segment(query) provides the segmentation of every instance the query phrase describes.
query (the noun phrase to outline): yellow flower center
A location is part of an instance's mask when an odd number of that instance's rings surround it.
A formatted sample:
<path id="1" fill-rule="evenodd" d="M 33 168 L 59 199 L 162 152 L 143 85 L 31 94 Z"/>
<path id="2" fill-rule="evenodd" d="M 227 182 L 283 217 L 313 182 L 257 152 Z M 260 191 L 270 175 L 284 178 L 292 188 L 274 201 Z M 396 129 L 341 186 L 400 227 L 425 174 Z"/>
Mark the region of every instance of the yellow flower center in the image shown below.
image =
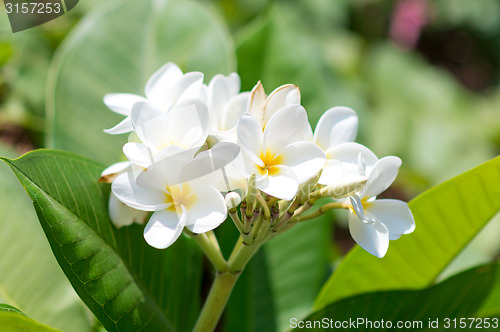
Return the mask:
<path id="1" fill-rule="evenodd" d="M 178 211 L 176 212 L 182 211 L 182 205 L 188 210 L 196 201 L 197 197 L 193 194 L 191 189 L 189 185 L 185 184 L 177 184 L 179 185 L 170 186 L 166 188 L 165 197 L 165 203 L 170 203 L 171 205 L 166 209 L 172 211 Z"/>
<path id="2" fill-rule="evenodd" d="M 279 172 L 279 168 L 275 166 L 277 166 L 282 164 L 282 157 L 280 156 L 274 156 L 266 151 L 261 153 L 260 158 L 263 161 L 264 165 L 263 167 L 259 166 L 257 166 L 259 172 L 263 175 L 267 172 L 268 175 L 274 175 Z"/>
<path id="3" fill-rule="evenodd" d="M 366 197 L 361 199 L 361 202 L 363 209 L 369 208 L 373 203 L 368 201 L 368 197 L 367 199 Z M 350 203 L 349 199 L 348 201 L 347 199 L 343 205 L 344 209 L 345 208 L 347 207 L 351 213 L 356 214 L 354 209 Z"/>

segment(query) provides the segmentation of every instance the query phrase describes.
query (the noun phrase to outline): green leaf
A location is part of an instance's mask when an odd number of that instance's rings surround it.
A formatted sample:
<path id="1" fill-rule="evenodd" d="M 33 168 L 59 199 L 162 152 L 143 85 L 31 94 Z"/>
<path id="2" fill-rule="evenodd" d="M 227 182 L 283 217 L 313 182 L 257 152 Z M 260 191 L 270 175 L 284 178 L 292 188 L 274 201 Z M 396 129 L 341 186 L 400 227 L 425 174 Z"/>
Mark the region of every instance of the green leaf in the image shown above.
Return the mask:
<path id="1" fill-rule="evenodd" d="M 152 330 L 156 331 L 191 330 L 199 309 L 200 262 L 199 251 L 183 237 L 167 250 L 161 251 L 148 246 L 142 236 L 142 226 L 132 226 L 116 230 L 108 218 L 106 204 L 110 187 L 96 182 L 103 167 L 90 160 L 65 152 L 46 150 L 37 150 L 15 160 L 3 159 L 9 164 L 32 199 L 42 226 L 58 262 L 78 294 L 108 331 Z"/>
<path id="2" fill-rule="evenodd" d="M 473 322 L 466 318 L 500 317 L 500 312 L 497 305 L 497 311 L 489 311 L 487 315 L 483 315 L 481 311 L 482 305 L 492 299 L 491 293 L 494 288 L 498 288 L 499 281 L 498 264 L 489 264 L 472 269 L 450 278 L 434 286 L 419 291 L 409 290 L 377 292 L 350 297 L 336 302 L 325 307 L 312 314 L 304 320 L 311 321 L 320 321 L 325 317 L 337 322 L 365 320 L 363 324 L 358 325 L 355 331 L 372 331 L 365 321 L 379 322 L 383 319 L 386 323 L 391 322 L 393 328 L 381 328 L 376 330 L 394 330 L 398 321 L 413 324 L 423 324 L 407 328 L 404 330 L 420 330 L 424 328 L 429 328 L 429 321 L 435 322 L 437 320 L 440 328 L 445 329 L 445 319 L 450 319 L 449 325 L 453 326 L 453 318 L 457 319 L 457 327 L 460 323 L 460 318 L 465 319 L 467 329 L 473 323 L 472 327 L 476 327 L 478 320 Z M 480 326 L 487 329 L 482 320 Z M 499 298 L 495 297 L 496 303 L 499 304 Z"/>
<path id="3" fill-rule="evenodd" d="M 330 244 L 332 235 L 330 219 L 330 214 L 295 226 L 266 244 L 264 248 L 266 254 L 272 288 L 272 293 L 275 299 L 275 306 L 277 326 L 277 330 L 281 331 L 288 327 L 290 317 L 300 317 L 309 312 L 313 306 L 314 301 L 328 273 Z"/>
<path id="4" fill-rule="evenodd" d="M 389 251 L 383 259 L 379 259 L 369 254 L 359 247 L 353 249 L 326 283 L 316 301 L 315 305 L 318 309 L 340 299 L 363 293 L 381 290 L 402 289 L 416 289 L 426 287 L 433 283 L 439 275 L 454 258 L 488 222 L 500 210 L 500 156 L 423 193 L 409 203 L 415 219 L 416 229 L 414 233 L 404 236 L 390 244 Z"/>
<path id="5" fill-rule="evenodd" d="M 250 332 L 254 331 L 265 332 L 272 332 L 277 330 L 276 313 L 274 302 L 275 296 L 273 296 L 269 270 L 271 267 L 268 262 L 267 256 L 262 247 L 248 264 L 238 281 L 228 302 L 226 311 L 223 320 L 224 331 L 230 332 L 233 331 Z"/>
<path id="6" fill-rule="evenodd" d="M 53 329 L 45 325 L 39 323 L 33 320 L 18 314 L 19 313 L 15 313 L 0 311 L 0 325 L 2 328 L 2 332 L 20 332 L 18 331 L 27 332 L 58 332 L 58 330 Z"/>
<path id="7" fill-rule="evenodd" d="M 5 312 L 16 313 L 21 315 L 26 316 L 23 312 L 16 308 L 10 305 L 6 304 L 0 303 L 0 312 Z"/>
<path id="8" fill-rule="evenodd" d="M 290 317 L 303 316 L 311 310 L 315 298 L 326 276 L 329 262 L 330 225 L 328 215 L 305 223 L 299 224 L 265 244 L 251 261 L 238 281 L 229 301 L 225 321 L 225 331 L 280 331 L 288 328 Z M 236 236 L 230 237 L 225 233 L 221 241 L 228 241 L 231 245 L 235 240 Z"/>
<path id="9" fill-rule="evenodd" d="M 0 168 L 0 251 L 2 255 L 0 262 L 0 301 L 18 308 L 37 321 L 65 331 L 86 332 L 91 330 L 92 322 L 84 304 L 80 300 L 57 263 L 44 236 L 32 207 L 31 201 L 12 174 L 8 166 L 1 163 Z M 0 155 L 15 155 L 0 144 Z"/>
<path id="10" fill-rule="evenodd" d="M 153 72 L 169 61 L 174 61 L 185 71 L 199 70 L 205 73 L 207 79 L 217 73 L 227 74 L 235 69 L 234 50 L 228 33 L 215 13 L 202 4 L 189 1 L 146 0 L 142 1 L 120 1 L 97 7 L 95 12 L 85 17 L 78 26 L 65 41 L 52 65 L 48 87 L 47 103 L 48 115 L 48 146 L 77 153 L 106 164 L 116 162 L 121 156 L 121 149 L 127 138 L 127 135 L 111 136 L 102 131 L 117 124 L 123 117 L 112 112 L 103 104 L 103 96 L 108 93 L 122 92 L 143 95 L 146 81 Z"/>

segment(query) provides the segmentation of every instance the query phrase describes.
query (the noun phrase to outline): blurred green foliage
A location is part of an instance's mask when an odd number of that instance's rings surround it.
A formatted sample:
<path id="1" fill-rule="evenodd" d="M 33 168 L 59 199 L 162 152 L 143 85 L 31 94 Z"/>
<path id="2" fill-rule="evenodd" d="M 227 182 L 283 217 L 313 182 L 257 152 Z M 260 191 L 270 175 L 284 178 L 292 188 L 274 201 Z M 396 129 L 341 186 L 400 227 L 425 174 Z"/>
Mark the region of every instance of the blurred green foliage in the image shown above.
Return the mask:
<path id="1" fill-rule="evenodd" d="M 220 72 L 238 71 L 242 79 L 242 88 L 248 90 L 260 79 L 268 93 L 281 84 L 289 83 L 298 84 L 313 127 L 323 112 L 330 107 L 343 104 L 356 110 L 360 118 L 359 141 L 372 149 L 378 156 L 399 155 L 404 161 L 395 186 L 385 195 L 406 200 L 435 185 L 494 157 L 500 150 L 500 3 L 496 0 L 447 0 L 425 1 L 425 22 L 417 31 L 419 38 L 415 44 L 402 44 L 391 36 L 390 32 L 403 1 L 363 0 L 199 0 L 207 14 L 188 15 L 181 17 L 186 25 L 207 20 L 211 22 L 207 34 L 218 34 L 213 41 L 228 48 L 218 54 Z M 79 127 L 84 141 L 95 134 L 100 139 L 104 139 L 101 129 L 109 127 L 117 118 L 101 104 L 102 94 L 109 92 L 141 92 L 144 81 L 120 81 L 121 76 L 112 77 L 113 67 L 106 68 L 106 79 L 99 80 L 99 73 L 85 67 L 86 61 L 110 63 L 105 54 L 98 53 L 101 39 L 92 31 L 93 23 L 106 30 L 108 21 L 99 20 L 101 8 L 121 2 L 117 0 L 82 0 L 74 10 L 52 22 L 15 34 L 10 33 L 6 12 L 0 12 L 0 142 L 16 154 L 47 145 L 46 137 L 50 138 L 51 145 L 89 155 L 95 145 L 66 135 L 54 145 L 56 121 L 72 130 Z M 135 50 L 149 51 L 147 63 L 141 68 L 140 56 L 122 72 L 125 76 L 145 78 L 165 61 L 175 60 L 186 70 L 203 70 L 215 67 L 202 61 L 197 55 L 213 58 L 213 52 L 196 53 L 201 50 L 192 43 L 201 30 L 190 31 L 161 21 L 161 12 L 155 16 L 154 29 L 154 43 L 162 46 L 154 50 L 137 46 L 145 35 L 140 33 L 141 22 L 114 20 L 130 33 L 114 35 L 114 45 L 123 45 L 123 58 L 133 58 Z M 299 259 L 294 267 L 268 268 L 281 258 L 273 254 L 259 254 L 240 281 L 265 295 L 288 293 L 288 288 L 279 282 L 295 268 L 303 268 Z M 255 294 L 246 294 L 245 317 L 233 309 L 228 312 L 227 325 L 262 317 L 247 330 L 272 330 L 285 325 L 287 316 L 300 313 L 303 308 L 285 305 L 286 297 L 278 297 L 278 322 L 260 315 L 266 304 L 255 301 Z M 498 241 L 490 232 L 482 232 L 453 263 L 454 271 L 476 264 L 494 260 L 500 252 Z M 329 248 L 303 249 L 315 258 L 331 263 L 350 247 L 337 241 Z M 303 296 L 310 304 L 319 286 L 325 266 L 318 266 L 313 277 L 313 284 L 292 296 Z M 6 209 L 1 209 L 2 229 L 18 227 Z M 79 62 L 77 73 L 71 80 L 71 71 L 59 71 L 68 59 Z M 99 151 L 95 158 L 102 162 L 110 162 L 116 159 L 111 149 Z M 0 195 L 25 201 L 22 192 L 18 196 L 5 185 Z M 279 239 L 264 249 L 268 252 L 281 243 L 294 243 L 293 234 L 289 238 Z M 92 127 L 81 126 L 82 119 L 99 112 L 108 112 L 92 119 Z M 326 225 L 320 237 L 321 244 L 333 236 Z M 79 34 L 86 31 L 92 34 L 89 45 Z M 191 61 L 184 61 L 179 49 L 189 52 Z M 500 222 L 498 218 L 487 227 L 496 231 Z M 21 307 L 31 317 L 38 319 L 37 312 Z M 256 283 L 263 272 L 268 278 L 264 284 Z M 47 117 L 46 112 L 53 109 L 56 102 L 59 111 Z M 50 69 L 53 76 L 64 80 L 48 82 Z M 35 220 L 28 217 L 23 220 L 39 228 Z M 89 104 L 74 103 L 79 98 L 87 98 Z M 67 99 L 54 101 L 54 92 Z M 338 238 L 343 231 L 338 225 L 334 228 Z M 116 146 L 126 139 L 113 137 Z M 85 85 L 79 82 L 79 77 L 86 77 Z M 83 112 L 77 116 L 73 109 Z"/>

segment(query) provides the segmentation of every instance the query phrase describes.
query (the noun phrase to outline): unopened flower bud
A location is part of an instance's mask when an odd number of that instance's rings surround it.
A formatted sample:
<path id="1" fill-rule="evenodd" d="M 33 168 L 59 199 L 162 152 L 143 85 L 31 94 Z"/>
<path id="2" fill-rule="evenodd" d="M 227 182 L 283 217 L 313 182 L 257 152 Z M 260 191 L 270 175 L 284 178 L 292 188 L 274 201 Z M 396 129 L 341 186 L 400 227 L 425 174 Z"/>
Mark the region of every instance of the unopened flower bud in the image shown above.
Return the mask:
<path id="1" fill-rule="evenodd" d="M 248 180 L 246 198 L 247 206 L 252 207 L 253 207 L 256 200 L 256 197 L 258 190 L 256 186 L 256 174 L 252 173 Z"/>
<path id="2" fill-rule="evenodd" d="M 315 188 L 322 173 L 322 170 L 321 170 L 305 182 L 304 183 L 300 185 L 298 190 L 297 195 L 299 198 L 301 203 L 305 202 L 308 198 L 308 196 L 314 189 Z"/>
<path id="3" fill-rule="evenodd" d="M 225 198 L 225 203 L 229 210 L 234 209 L 241 203 L 241 199 L 240 195 L 236 192 L 233 191 L 228 193 L 227 194 Z"/>

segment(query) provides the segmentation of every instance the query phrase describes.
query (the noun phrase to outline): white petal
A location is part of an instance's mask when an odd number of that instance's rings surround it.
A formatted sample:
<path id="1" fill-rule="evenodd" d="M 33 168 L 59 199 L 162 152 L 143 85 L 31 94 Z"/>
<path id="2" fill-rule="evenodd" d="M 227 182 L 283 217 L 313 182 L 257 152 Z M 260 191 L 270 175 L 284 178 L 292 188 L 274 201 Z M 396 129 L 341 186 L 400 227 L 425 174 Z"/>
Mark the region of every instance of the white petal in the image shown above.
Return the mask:
<path id="1" fill-rule="evenodd" d="M 228 86 L 229 90 L 229 96 L 233 96 L 237 95 L 240 91 L 241 87 L 241 80 L 238 74 L 234 72 L 225 77 L 226 81 L 226 85 Z"/>
<path id="2" fill-rule="evenodd" d="M 128 133 L 134 130 L 130 117 L 127 117 L 120 122 L 112 128 L 103 130 L 105 133 L 115 135 L 121 134 Z"/>
<path id="3" fill-rule="evenodd" d="M 401 165 L 401 159 L 397 157 L 393 156 L 389 156 L 381 159 L 374 165 L 371 171 L 368 175 L 368 180 L 366 186 L 366 190 L 364 194 L 365 197 L 373 197 L 378 195 L 387 189 L 394 181 L 397 176 L 399 169 Z"/>
<path id="4" fill-rule="evenodd" d="M 128 160 L 134 164 L 145 168 L 149 167 L 153 160 L 153 154 L 151 150 L 145 145 L 141 143 L 136 143 L 130 142 L 123 145 L 123 151 Z"/>
<path id="5" fill-rule="evenodd" d="M 202 186 L 209 185 L 214 187 L 221 192 L 228 192 L 232 190 L 246 190 L 247 182 L 247 178 L 251 173 L 245 175 L 245 166 L 243 165 L 241 153 L 235 160 L 224 167 L 216 171 L 189 181 L 189 184 L 194 188 Z"/>
<path id="6" fill-rule="evenodd" d="M 223 121 L 225 108 L 229 100 L 233 97 L 234 88 L 230 85 L 237 84 L 238 89 L 236 93 L 239 91 L 239 75 L 236 81 L 228 77 L 218 74 L 213 77 L 208 86 L 207 106 L 210 111 L 212 120 L 217 127 L 221 127 Z"/>
<path id="7" fill-rule="evenodd" d="M 168 247 L 176 241 L 182 232 L 186 222 L 186 212 L 184 208 L 182 208 L 183 211 L 179 214 L 177 211 L 169 209 L 155 212 L 151 217 L 144 230 L 144 237 L 147 243 L 153 247 L 160 249 L 163 249 Z"/>
<path id="8" fill-rule="evenodd" d="M 226 142 L 220 142 L 215 144 L 213 148 L 199 153 L 194 159 L 184 166 L 181 172 L 181 182 L 192 180 L 214 172 L 225 167 L 234 160 L 239 155 L 240 149 L 237 144 Z"/>
<path id="9" fill-rule="evenodd" d="M 145 222 L 148 212 L 134 209 L 126 205 L 117 199 L 117 197 L 111 192 L 108 206 L 109 214 L 111 220 L 115 226 L 119 228 L 125 226 L 135 223 L 141 224 Z"/>
<path id="10" fill-rule="evenodd" d="M 358 123 L 358 119 L 356 114 L 352 109 L 345 107 L 335 107 L 328 110 L 321 116 L 314 133 L 314 142 L 326 151 L 327 150 L 341 143 L 354 141 L 356 135 Z"/>
<path id="11" fill-rule="evenodd" d="M 274 90 L 268 97 L 264 106 L 264 123 L 268 123 L 268 122 L 272 115 L 276 113 L 279 109 L 285 106 L 293 104 L 300 104 L 300 92 L 298 86 L 290 84 L 286 84 L 279 87 Z"/>
<path id="12" fill-rule="evenodd" d="M 158 152 L 154 157 L 155 162 L 159 161 L 166 158 L 171 157 L 180 153 L 180 154 L 185 155 L 184 159 L 188 160 L 190 160 L 186 158 L 194 158 L 194 155 L 198 152 L 199 148 L 196 148 L 186 149 L 182 147 L 174 145 L 169 145 L 163 149 Z"/>
<path id="13" fill-rule="evenodd" d="M 323 151 L 318 146 L 311 142 L 297 142 L 290 144 L 285 148 L 284 148 L 277 158 L 280 157 L 281 164 L 289 167 L 294 171 L 300 184 L 306 181 L 320 171 L 326 162 L 326 157 Z"/>
<path id="14" fill-rule="evenodd" d="M 165 193 L 160 190 L 153 188 L 148 188 L 137 185 L 132 172 L 128 172 L 120 175 L 114 180 L 111 187 L 113 192 L 119 200 L 133 208 L 144 211 L 156 211 L 167 207 L 170 203 L 166 203 L 166 198 Z"/>
<path id="15" fill-rule="evenodd" d="M 220 225 L 227 217 L 227 210 L 223 196 L 214 188 L 210 186 L 204 186 L 206 187 L 201 187 L 194 191 L 187 199 L 195 199 L 195 202 L 187 209 L 187 220 L 186 227 L 194 233 L 203 233 L 212 230 Z"/>
<path id="16" fill-rule="evenodd" d="M 160 152 L 156 157 L 155 162 L 148 167 L 147 172 L 142 172 L 137 178 L 137 183 L 142 186 L 146 186 L 160 190 L 165 190 L 165 188 L 183 182 L 181 174 L 186 165 L 193 160 L 194 156 L 198 149 L 197 148 L 191 149 L 178 149 L 180 147 L 170 146 Z M 157 157 L 162 154 L 162 159 Z"/>
<path id="17" fill-rule="evenodd" d="M 342 165 L 343 164 L 336 160 L 328 160 L 323 168 L 320 178 L 318 181 L 319 184 L 327 185 L 331 185 L 342 180 L 344 173 Z"/>
<path id="18" fill-rule="evenodd" d="M 254 163 L 264 166 L 263 162 L 259 159 L 262 152 L 263 134 L 262 129 L 259 123 L 255 117 L 248 113 L 244 113 L 240 119 L 237 127 L 238 143 L 242 148 L 242 149 Z"/>
<path id="19" fill-rule="evenodd" d="M 266 95 L 263 87 L 260 80 L 253 88 L 250 94 L 249 105 L 248 110 L 258 121 L 261 127 L 264 128 L 266 124 L 264 120 L 264 107 L 266 100 Z"/>
<path id="20" fill-rule="evenodd" d="M 389 232 L 385 226 L 381 222 L 375 221 L 371 223 L 365 223 L 359 219 L 357 215 L 353 213 L 349 213 L 349 227 L 350 233 L 355 242 L 368 252 L 373 255 L 380 258 L 384 257 L 387 251 L 389 243 Z"/>
<path id="21" fill-rule="evenodd" d="M 377 163 L 378 159 L 372 151 L 360 144 L 352 142 L 348 142 L 346 143 L 342 143 L 326 151 L 326 154 L 328 159 L 327 166 L 335 167 L 336 168 L 329 171 L 338 172 L 337 164 L 340 164 L 341 168 L 340 174 L 331 174 L 327 175 L 325 171 L 325 176 L 320 178 L 319 183 L 324 184 L 332 184 L 328 181 L 337 181 L 336 177 L 342 178 L 350 178 L 352 175 L 359 176 L 359 166 L 358 162 L 361 157 L 369 170 Z"/>
<path id="22" fill-rule="evenodd" d="M 201 98 L 202 89 L 203 83 L 203 79 L 204 75 L 200 72 L 188 72 L 178 81 L 169 95 L 169 106 L 166 106 L 169 108 L 185 100 L 196 98 L 196 99 Z"/>
<path id="23" fill-rule="evenodd" d="M 157 101 L 162 102 L 169 91 L 173 89 L 174 85 L 182 78 L 183 74 L 181 70 L 173 63 L 169 62 L 158 70 L 151 76 L 146 84 L 145 93 L 148 99 L 156 103 Z"/>
<path id="24" fill-rule="evenodd" d="M 220 130 L 229 130 L 236 127 L 239 120 L 244 112 L 246 111 L 249 98 L 250 95 L 248 91 L 243 93 L 239 94 L 234 97 L 230 99 L 225 108 L 223 120 L 220 127 L 217 128 Z"/>
<path id="25" fill-rule="evenodd" d="M 364 220 L 365 219 L 364 208 L 361 201 L 360 197 L 357 195 L 352 195 L 354 196 L 350 196 L 349 198 L 351 205 L 352 208 L 357 216 L 360 220 Z"/>
<path id="26" fill-rule="evenodd" d="M 129 116 L 131 112 L 133 105 L 137 102 L 146 101 L 146 99 L 140 96 L 134 94 L 118 93 L 113 93 L 111 94 L 106 94 L 103 99 L 103 100 L 107 107 L 111 109 L 113 112 L 127 116 Z"/>
<path id="27" fill-rule="evenodd" d="M 268 154 L 275 155 L 279 154 L 282 149 L 288 145 L 295 142 L 308 140 L 311 128 L 308 122 L 306 111 L 301 105 L 290 105 L 282 108 L 275 113 L 268 122 L 264 132 L 264 143 L 263 145 Z"/>
<path id="28" fill-rule="evenodd" d="M 389 199 L 379 199 L 369 203 L 365 209 L 366 213 L 373 216 L 385 225 L 389 231 L 389 236 L 391 240 L 397 239 L 403 234 L 408 234 L 413 232 L 415 228 L 415 224 L 413 216 L 409 208 L 407 203 L 399 200 Z"/>
<path id="29" fill-rule="evenodd" d="M 170 144 L 178 145 L 186 148 L 201 147 L 204 143 L 206 139 L 208 131 L 209 119 L 208 109 L 204 103 L 196 99 L 191 99 L 180 103 L 170 110 L 167 115 L 168 119 L 164 131 L 168 136 L 169 145 Z"/>
<path id="30" fill-rule="evenodd" d="M 256 184 L 257 188 L 268 194 L 277 198 L 289 201 L 296 195 L 298 188 L 299 184 L 295 173 L 292 169 L 286 166 L 273 166 L 268 175 L 268 176 L 262 179 L 257 179 Z"/>
<path id="31" fill-rule="evenodd" d="M 165 126 L 166 118 L 166 114 L 162 112 L 149 103 L 143 103 L 139 102 L 134 105 L 130 117 L 136 133 L 140 140 L 147 145 L 151 147 L 159 145 L 158 140 L 163 140 L 158 137 L 164 137 L 165 128 L 161 127 Z"/>
<path id="32" fill-rule="evenodd" d="M 141 124 L 163 114 L 165 114 L 154 105 L 148 102 L 137 102 L 132 108 L 130 116 L 132 121 L 132 123 L 135 128 Z"/>
<path id="33" fill-rule="evenodd" d="M 129 166 L 130 168 L 130 162 L 128 161 L 122 161 L 124 162 L 120 162 L 113 164 L 102 171 L 101 176 L 104 176 L 111 175 L 124 172 Z"/>

